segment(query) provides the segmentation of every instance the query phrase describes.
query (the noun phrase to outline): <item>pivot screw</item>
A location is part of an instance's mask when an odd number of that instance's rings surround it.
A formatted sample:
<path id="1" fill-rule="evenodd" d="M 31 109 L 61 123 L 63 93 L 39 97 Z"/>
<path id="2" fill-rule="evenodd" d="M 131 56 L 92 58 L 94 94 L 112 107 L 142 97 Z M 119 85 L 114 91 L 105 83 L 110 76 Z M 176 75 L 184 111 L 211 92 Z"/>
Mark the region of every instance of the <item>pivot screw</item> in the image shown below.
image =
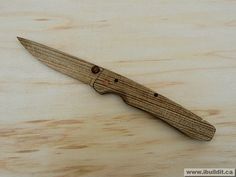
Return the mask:
<path id="1" fill-rule="evenodd" d="M 94 65 L 91 69 L 92 73 L 97 74 L 99 71 L 100 73 L 100 68 L 98 66 Z"/>

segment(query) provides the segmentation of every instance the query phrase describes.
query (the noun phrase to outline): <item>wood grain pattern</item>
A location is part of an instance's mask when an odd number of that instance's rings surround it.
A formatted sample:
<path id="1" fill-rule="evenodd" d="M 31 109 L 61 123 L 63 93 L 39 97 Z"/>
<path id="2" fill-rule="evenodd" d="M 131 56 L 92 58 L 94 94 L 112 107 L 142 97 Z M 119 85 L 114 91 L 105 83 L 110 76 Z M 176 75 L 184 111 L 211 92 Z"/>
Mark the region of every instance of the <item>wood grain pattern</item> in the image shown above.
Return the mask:
<path id="1" fill-rule="evenodd" d="M 93 84 L 93 83 L 97 77 L 97 74 L 94 74 L 92 71 L 94 64 L 88 62 L 60 51 L 44 45 L 24 38 L 18 37 L 17 38 L 24 47 L 30 53 L 40 61 L 51 68 L 55 70 L 65 74 L 86 84 Z"/>
<path id="2" fill-rule="evenodd" d="M 25 48 L 30 53 L 40 61 L 48 66 L 53 69 L 92 86 L 93 88 L 101 94 L 110 93 L 114 93 L 120 95 L 125 102 L 130 105 L 143 110 L 154 115 L 158 117 L 180 131 L 192 138 L 200 140 L 210 140 L 213 138 L 215 131 L 215 127 L 210 124 L 206 121 L 179 105 L 159 94 L 125 77 L 113 72 L 85 61 L 79 58 L 70 55 L 60 51 L 39 43 L 26 39 L 19 37 L 17 37 L 20 42 Z"/>
<path id="3" fill-rule="evenodd" d="M 183 176 L 183 168 L 208 167 L 230 167 L 235 168 L 236 160 L 236 125 L 235 121 L 236 109 L 236 34 L 236 1 L 220 0 L 183 0 L 177 1 L 163 0 L 85 0 L 56 0 L 39 1 L 21 0 L 1 1 L 0 10 L 0 145 L 0 176 L 7 177 L 98 177 L 149 177 L 164 176 L 168 177 Z M 174 130 L 146 113 L 126 105 L 119 97 L 112 95 L 101 95 L 86 85 L 52 70 L 41 64 L 24 50 L 15 37 L 22 36 L 48 45 L 84 59 L 132 79 L 185 106 L 193 112 L 216 126 L 217 131 L 211 142 L 195 141 L 179 134 Z"/>
<path id="4" fill-rule="evenodd" d="M 179 105 L 165 97 L 125 77 L 113 72 L 103 68 L 101 72 L 95 81 L 93 85 L 94 89 L 101 94 L 110 93 L 114 93 L 120 95 L 125 102 L 130 105 L 145 111 L 152 114 L 158 118 L 166 122 L 180 131 L 185 134 L 192 138 L 200 140 L 210 140 L 213 138 L 215 131 L 215 127 L 210 124 L 206 121 Z"/>

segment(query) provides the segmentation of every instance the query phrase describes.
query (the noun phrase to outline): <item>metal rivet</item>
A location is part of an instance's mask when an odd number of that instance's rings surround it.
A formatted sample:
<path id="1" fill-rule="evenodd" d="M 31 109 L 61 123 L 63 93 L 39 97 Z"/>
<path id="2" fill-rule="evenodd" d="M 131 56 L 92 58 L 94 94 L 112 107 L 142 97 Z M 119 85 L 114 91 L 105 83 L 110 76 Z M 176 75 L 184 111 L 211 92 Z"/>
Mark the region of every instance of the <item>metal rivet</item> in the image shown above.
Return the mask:
<path id="1" fill-rule="evenodd" d="M 158 93 L 154 93 L 154 96 L 157 97 L 158 97 Z"/>
<path id="2" fill-rule="evenodd" d="M 114 82 L 118 82 L 118 79 L 114 79 Z"/>
<path id="3" fill-rule="evenodd" d="M 91 69 L 92 73 L 97 74 L 99 71 L 100 73 L 100 68 L 99 67 L 95 65 L 95 67 L 94 65 Z"/>

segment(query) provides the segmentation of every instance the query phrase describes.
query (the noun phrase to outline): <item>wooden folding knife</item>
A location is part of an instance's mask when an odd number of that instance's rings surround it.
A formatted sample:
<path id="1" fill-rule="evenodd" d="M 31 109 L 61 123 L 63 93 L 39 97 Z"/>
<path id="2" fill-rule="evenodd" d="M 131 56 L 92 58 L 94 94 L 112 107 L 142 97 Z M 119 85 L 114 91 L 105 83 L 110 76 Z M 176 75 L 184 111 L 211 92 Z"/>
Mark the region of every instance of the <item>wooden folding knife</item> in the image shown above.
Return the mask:
<path id="1" fill-rule="evenodd" d="M 145 111 L 159 118 L 188 136 L 195 139 L 202 140 L 208 140 L 208 141 L 212 139 L 216 130 L 215 127 L 195 114 L 156 92 L 145 87 L 125 77 L 113 72 L 109 70 L 70 55 L 57 50 L 27 39 L 17 37 L 21 43 L 28 51 L 30 53 L 43 63 L 52 68 L 71 77 L 90 85 L 100 94 L 111 93 L 118 94 L 127 104 L 135 107 Z"/>

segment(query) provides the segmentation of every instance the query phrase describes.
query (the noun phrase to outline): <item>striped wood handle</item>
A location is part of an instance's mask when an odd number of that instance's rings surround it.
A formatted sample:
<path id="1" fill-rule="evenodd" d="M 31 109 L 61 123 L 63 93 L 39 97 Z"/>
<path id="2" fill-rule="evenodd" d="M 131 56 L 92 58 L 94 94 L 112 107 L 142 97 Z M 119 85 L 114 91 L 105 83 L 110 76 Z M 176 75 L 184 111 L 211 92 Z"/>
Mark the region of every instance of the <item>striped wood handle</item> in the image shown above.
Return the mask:
<path id="1" fill-rule="evenodd" d="M 210 140 L 213 138 L 216 128 L 209 123 L 193 113 L 172 101 L 165 97 L 125 77 L 115 73 L 106 69 L 101 69 L 101 71 L 96 79 L 92 84 L 94 89 L 101 94 L 108 93 L 114 93 L 120 95 L 127 104 L 148 112 L 166 122 L 180 131 L 185 134 L 192 138 L 200 140 Z"/>

